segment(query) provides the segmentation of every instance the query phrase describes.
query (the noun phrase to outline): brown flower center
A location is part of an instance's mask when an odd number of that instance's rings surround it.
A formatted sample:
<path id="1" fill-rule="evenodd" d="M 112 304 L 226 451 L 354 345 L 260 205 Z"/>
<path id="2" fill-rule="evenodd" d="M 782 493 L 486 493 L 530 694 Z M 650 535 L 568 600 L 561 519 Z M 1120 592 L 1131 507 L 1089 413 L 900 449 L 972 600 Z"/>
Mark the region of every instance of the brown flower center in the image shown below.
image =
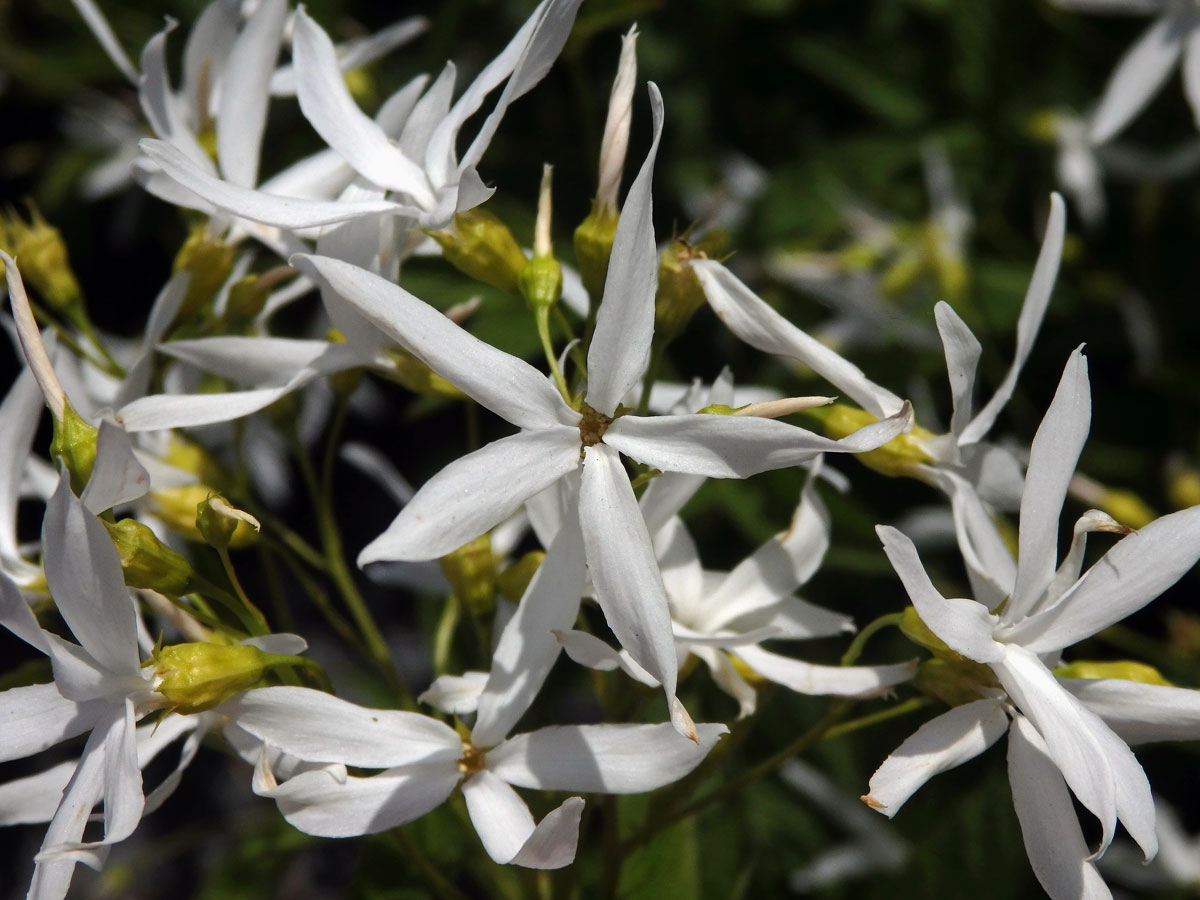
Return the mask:
<path id="1" fill-rule="evenodd" d="M 585 403 L 582 408 L 579 426 L 582 446 L 587 447 L 600 443 L 606 430 L 614 419 L 597 411 Z"/>

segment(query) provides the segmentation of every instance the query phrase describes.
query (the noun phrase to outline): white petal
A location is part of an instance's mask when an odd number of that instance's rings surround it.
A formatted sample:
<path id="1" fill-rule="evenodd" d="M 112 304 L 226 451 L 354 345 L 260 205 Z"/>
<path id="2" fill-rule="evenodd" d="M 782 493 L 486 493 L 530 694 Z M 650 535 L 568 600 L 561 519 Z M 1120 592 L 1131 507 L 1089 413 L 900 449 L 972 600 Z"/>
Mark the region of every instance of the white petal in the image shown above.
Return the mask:
<path id="1" fill-rule="evenodd" d="M 681 510 L 705 481 L 705 477 L 680 473 L 664 472 L 652 480 L 643 493 L 639 501 L 649 534 L 654 535 L 674 516 Z"/>
<path id="2" fill-rule="evenodd" d="M 71 492 L 68 473 L 63 472 L 59 485 L 47 508 L 42 534 L 46 580 L 57 607 L 78 641 L 95 660 L 112 672 L 126 674 L 138 673 L 140 669 L 133 603 L 125 586 L 121 568 L 113 543 L 103 525 Z"/>
<path id="3" fill-rule="evenodd" d="M 443 556 L 484 533 L 516 511 L 528 499 L 578 467 L 579 432 L 567 426 L 556 425 L 533 431 L 525 431 L 493 442 L 445 467 L 419 490 L 383 534 L 373 540 L 358 556 L 360 566 L 376 561 L 415 560 L 431 559 Z"/>
<path id="4" fill-rule="evenodd" d="M 175 319 L 187 293 L 187 287 L 191 277 L 185 269 L 174 273 L 157 295 L 149 314 L 141 346 L 133 363 L 128 366 L 126 376 L 112 402 L 113 408 L 119 408 L 145 394 L 149 387 L 155 366 L 155 353 L 159 343 Z"/>
<path id="5" fill-rule="evenodd" d="M 952 397 L 952 407 L 951 434 L 960 435 L 971 418 L 975 376 L 981 352 L 981 346 L 966 324 L 948 303 L 941 301 L 935 307 L 935 318 L 944 349 Z"/>
<path id="6" fill-rule="evenodd" d="M 14 760 L 34 755 L 59 742 L 90 730 L 104 706 L 95 702 L 80 703 L 63 698 L 54 683 L 11 688 L 0 693 L 0 761 Z"/>
<path id="7" fill-rule="evenodd" d="M 1089 709 L 1101 717 L 1120 738 L 1130 744 L 1175 740 L 1195 741 L 1200 738 L 1200 691 L 1191 689 L 1129 681 L 1124 679 L 1068 679 L 1060 679 L 1060 683 Z"/>
<path id="8" fill-rule="evenodd" d="M 898 684 L 910 679 L 916 671 L 916 661 L 894 664 L 854 666 L 830 666 L 813 664 L 772 653 L 755 646 L 734 649 L 733 653 L 764 678 L 797 692 L 812 695 L 827 695 L 861 697 L 877 695 Z"/>
<path id="9" fill-rule="evenodd" d="M 479 699 L 489 677 L 487 672 L 469 671 L 460 676 L 452 675 L 442 675 L 436 678 L 430 686 L 417 697 L 418 702 L 432 706 L 444 713 L 460 716 L 476 712 Z"/>
<path id="10" fill-rule="evenodd" d="M 1040 883 L 1052 900 L 1100 900 L 1112 897 L 1094 864 L 1088 860 L 1089 855 L 1070 796 L 1062 777 L 1036 729 L 1023 716 L 1014 717 L 1009 736 L 1008 759 L 1010 785 L 1026 851 L 1033 869 Z"/>
<path id="11" fill-rule="evenodd" d="M 890 562 L 900 578 L 922 622 L 952 649 L 977 662 L 988 663 L 1003 659 L 1005 649 L 992 638 L 998 620 L 981 604 L 973 600 L 960 598 L 946 599 L 939 593 L 930 580 L 911 541 L 896 529 L 882 525 L 875 527 Z"/>
<path id="12" fill-rule="evenodd" d="M 303 114 L 326 142 L 343 156 L 355 170 L 376 184 L 407 195 L 423 209 L 432 206 L 435 200 L 424 171 L 395 145 L 375 122 L 360 110 L 350 94 L 329 37 L 302 9 L 296 13 L 293 42 L 298 98 Z"/>
<path id="13" fill-rule="evenodd" d="M 644 417 L 629 415 L 618 418 L 605 433 L 604 442 L 639 461 L 665 471 L 676 471 L 721 478 L 743 478 L 765 471 L 797 465 L 822 452 L 859 452 L 876 448 L 902 433 L 911 423 L 911 410 L 906 404 L 898 415 L 867 426 L 840 440 L 833 440 L 777 420 L 704 414 L 698 415 Z"/>
<path id="14" fill-rule="evenodd" d="M 300 371 L 316 362 L 335 345 L 323 340 L 307 340 L 272 337 L 223 336 L 217 337 L 172 341 L 161 344 L 158 350 L 206 371 L 232 380 L 242 385 L 258 387 L 274 384 L 284 384 Z"/>
<path id="15" fill-rule="evenodd" d="M 738 718 L 742 719 L 756 712 L 757 694 L 755 688 L 745 681 L 728 655 L 717 648 L 691 644 L 688 648 L 690 652 L 703 662 L 709 669 L 715 683 L 726 693 L 737 700 L 739 707 Z"/>
<path id="16" fill-rule="evenodd" d="M 602 444 L 586 448 L 580 496 L 580 518 L 589 569 L 598 601 L 616 638 L 635 660 L 662 684 L 673 718 L 683 735 L 689 733 L 690 720 L 675 699 L 677 660 L 667 599 L 651 544 L 631 486 L 616 451 Z"/>
<path id="17" fill-rule="evenodd" d="M 601 724 L 591 725 L 550 727 L 514 737 L 492 750 L 487 757 L 488 768 L 499 777 L 516 786 L 540 789 L 620 794 L 650 791 L 683 777 L 700 763 L 727 728 L 720 724 L 700 724 L 696 726 L 698 744 L 682 739 L 669 724 L 645 725 Z"/>
<path id="18" fill-rule="evenodd" d="M 595 330 L 588 354 L 588 388 L 586 402 L 599 412 L 611 416 L 626 393 L 640 380 L 648 362 L 654 322 L 654 301 L 657 282 L 658 258 L 655 242 L 651 200 L 653 171 L 663 125 L 662 99 L 656 86 L 651 83 L 649 88 L 653 120 L 652 144 L 646 158 L 629 191 L 617 225 L 603 297 L 597 313 Z"/>
<path id="19" fill-rule="evenodd" d="M 215 176 L 215 167 L 186 122 L 184 112 L 170 86 L 165 55 L 167 37 L 176 25 L 169 18 L 166 27 L 152 37 L 144 47 L 141 58 L 142 73 L 139 79 L 139 92 L 140 105 L 152 129 L 180 159 L 190 163 L 193 168 L 209 177 Z"/>
<path id="20" fill-rule="evenodd" d="M 704 577 L 695 543 L 680 518 L 675 517 L 654 535 L 653 544 L 673 618 L 677 621 L 695 622 L 698 605 L 702 599 Z"/>
<path id="21" fill-rule="evenodd" d="M 252 637 L 238 643 L 243 646 L 252 646 L 269 654 L 282 655 L 300 655 L 308 649 L 308 642 L 303 638 L 294 634 L 282 632 Z"/>
<path id="22" fill-rule="evenodd" d="M 896 413 L 902 406 L 901 399 L 868 379 L 860 369 L 792 324 L 757 296 L 720 263 L 714 260 L 699 260 L 691 264 L 715 313 L 736 336 L 757 349 L 804 363 L 875 416 L 882 418 Z"/>
<path id="23" fill-rule="evenodd" d="M 1113 73 L 1092 117 L 1090 136 L 1092 143 L 1101 144 L 1116 136 L 1147 104 L 1172 71 L 1182 50 L 1182 43 L 1188 31 L 1189 18 L 1185 16 L 1168 14 L 1157 20 L 1137 41 L 1124 56 Z"/>
<path id="24" fill-rule="evenodd" d="M 1034 437 L 1021 505 L 1017 575 L 1012 597 L 1004 612 L 1005 622 L 1016 622 L 1033 611 L 1052 581 L 1057 564 L 1058 524 L 1063 502 L 1090 427 L 1091 405 L 1086 359 L 1078 348 L 1068 361 L 1054 398 Z"/>
<path id="25" fill-rule="evenodd" d="M 960 446 L 979 442 L 987 433 L 1012 394 L 1021 370 L 1031 351 L 1051 296 L 1061 259 L 1066 217 L 1064 201 L 1056 192 L 1050 195 L 1050 209 L 1043 240 L 1018 320 L 1013 361 L 1000 386 L 992 397 L 959 436 Z"/>
<path id="26" fill-rule="evenodd" d="M 138 73 L 116 37 L 103 13 L 92 0 L 72 0 L 73 4 L 113 63 L 126 78 L 135 86 L 138 82 Z"/>
<path id="27" fill-rule="evenodd" d="M 419 818 L 438 806 L 451 794 L 460 777 L 454 762 L 444 760 L 434 763 L 412 765 L 386 770 L 370 777 L 346 776 L 338 780 L 326 769 L 302 772 L 276 787 L 266 789 L 256 788 L 256 793 L 274 799 L 281 813 L 288 822 L 305 833 L 325 837 L 348 837 L 385 831 Z"/>
<path id="28" fill-rule="evenodd" d="M 938 470 L 933 478 L 950 497 L 956 538 L 965 563 L 975 599 L 990 610 L 1011 596 L 1016 575 L 1016 565 L 1011 552 L 998 531 L 992 518 L 993 513 L 985 508 L 974 488 L 969 482 L 946 470 Z"/>
<path id="29" fill-rule="evenodd" d="M 17 511 L 21 494 L 23 475 L 43 408 L 43 398 L 32 372 L 26 367 L 13 382 L 0 407 L 0 564 L 5 572 L 23 577 L 36 575 L 41 570 L 24 560 L 18 547 L 17 526 Z"/>
<path id="30" fill-rule="evenodd" d="M 62 798 L 62 794 L 74 773 L 79 761 L 72 759 L 30 776 L 13 780 L 0 785 L 0 826 L 48 822 L 54 815 Z"/>
<path id="31" fill-rule="evenodd" d="M 150 487 L 150 476 L 134 455 L 132 443 L 127 432 L 110 421 L 105 420 L 100 423 L 96 444 L 96 454 L 92 472 L 80 500 L 87 509 L 97 515 L 121 504 L 130 502 L 143 496 Z"/>
<path id="32" fill-rule="evenodd" d="M 251 690 L 222 705 L 221 711 L 232 718 L 237 725 L 276 748 L 306 761 L 378 768 L 457 759 L 461 752 L 461 741 L 453 730 L 435 719 L 415 713 L 362 707 L 311 689 L 282 686 Z"/>
<path id="33" fill-rule="evenodd" d="M 516 864 L 532 868 L 549 869 L 560 868 L 573 862 L 578 838 L 579 819 L 583 806 L 581 798 L 569 798 L 561 807 L 547 815 L 541 824 L 535 827 L 533 818 L 525 804 L 511 787 L 493 773 L 483 769 L 463 783 L 462 790 L 472 822 L 489 856 L 499 864 Z"/>
<path id="34" fill-rule="evenodd" d="M 339 44 L 336 49 L 339 69 L 344 73 L 353 71 L 379 59 L 395 48 L 407 43 L 428 29 L 429 20 L 421 16 L 411 16 L 363 37 L 352 39 Z M 273 96 L 291 96 L 296 94 L 296 79 L 294 66 L 288 65 L 277 68 L 271 75 L 270 89 Z"/>
<path id="35" fill-rule="evenodd" d="M 1007 731 L 1008 719 L 999 701 L 985 699 L 958 706 L 924 724 L 889 756 L 871 778 L 869 793 L 862 798 L 867 805 L 891 818 L 910 797 L 933 776 L 949 770 L 977 756 L 997 741 Z"/>
<path id="36" fill-rule="evenodd" d="M 282 196 L 237 186 L 213 177 L 171 144 L 146 138 L 139 145 L 144 153 L 172 180 L 196 196 L 234 215 L 254 221 L 289 229 L 309 228 L 347 221 L 363 216 L 387 214 L 396 215 L 413 215 L 417 210 L 388 201 L 331 201 Z"/>
<path id="37" fill-rule="evenodd" d="M 288 10 L 286 0 L 262 0 L 246 23 L 231 50 L 224 68 L 216 122 L 217 156 L 223 176 L 233 184 L 249 188 L 257 184 L 259 161 L 268 106 L 270 76 L 277 58 L 285 20 Z"/>
<path id="38" fill-rule="evenodd" d="M 1192 25 L 1187 36 L 1183 56 L 1183 78 L 1186 95 L 1195 121 L 1200 123 L 1200 27 L 1196 27 L 1200 22 L 1194 19 Z"/>
<path id="39" fill-rule="evenodd" d="M 1052 607 L 1033 616 L 1009 630 L 1007 637 L 1038 653 L 1055 651 L 1088 637 L 1136 612 L 1176 582 L 1200 559 L 1200 507 L 1194 507 L 1158 518 L 1138 531 L 1123 538 L 1087 571 L 1081 580 Z"/>
<path id="40" fill-rule="evenodd" d="M 576 630 L 555 632 L 555 636 L 569 657 L 575 662 L 586 667 L 602 671 L 612 671 L 619 668 L 632 678 L 650 687 L 659 687 L 660 683 L 629 656 L 627 651 L 617 651 L 592 634 Z"/>
<path id="41" fill-rule="evenodd" d="M 559 654 L 560 646 L 553 632 L 571 628 L 577 616 L 586 572 L 583 540 L 577 515 L 572 511 L 566 518 L 520 602 L 515 613 L 502 632 L 492 658 L 490 675 L 479 701 L 479 708 L 471 739 L 476 746 L 488 747 L 499 743 L 531 705 Z"/>
<path id="42" fill-rule="evenodd" d="M 400 345 L 427 363 L 433 370 L 485 406 L 522 429 L 578 423 L 578 414 L 569 409 L 544 375 L 526 363 L 475 338 L 446 317 L 400 287 L 356 266 L 329 258 L 299 255 L 292 260 L 294 266 L 322 281 Z"/>

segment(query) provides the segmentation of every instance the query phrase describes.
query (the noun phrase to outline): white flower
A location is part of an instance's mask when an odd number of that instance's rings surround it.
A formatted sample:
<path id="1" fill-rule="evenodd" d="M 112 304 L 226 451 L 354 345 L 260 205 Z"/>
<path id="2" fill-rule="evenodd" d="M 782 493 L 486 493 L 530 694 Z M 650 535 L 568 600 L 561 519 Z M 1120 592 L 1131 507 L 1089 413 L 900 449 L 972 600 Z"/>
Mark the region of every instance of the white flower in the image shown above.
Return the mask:
<path id="1" fill-rule="evenodd" d="M 1196 120 L 1200 122 L 1200 23 L 1193 0 L 1052 0 L 1059 6 L 1084 11 L 1117 14 L 1161 14 L 1155 22 L 1126 53 L 1114 71 L 1091 119 L 1090 137 L 1093 143 L 1101 144 L 1116 136 L 1150 101 L 1181 59 L 1185 91 Z"/>
<path id="2" fill-rule="evenodd" d="M 680 778 L 696 766 L 727 729 L 720 724 L 697 726 L 698 744 L 681 741 L 669 725 L 591 725 L 551 727 L 507 739 L 481 741 L 475 731 L 467 742 L 441 721 L 416 713 L 359 707 L 326 694 L 302 688 L 276 687 L 250 691 L 220 707 L 239 727 L 261 739 L 265 745 L 255 777 L 255 792 L 275 799 L 283 816 L 301 831 L 321 836 L 342 837 L 383 831 L 413 820 L 439 806 L 460 784 L 472 823 L 494 861 L 544 869 L 564 867 L 574 859 L 583 800 L 573 796 L 537 823 L 513 787 L 605 793 L 632 793 L 652 790 Z M 280 783 L 269 760 L 275 750 L 307 764 Z M 346 766 L 383 770 L 366 777 L 349 775 Z"/>
<path id="3" fill-rule="evenodd" d="M 387 530 L 360 554 L 360 566 L 378 560 L 416 560 L 440 557 L 480 535 L 513 512 L 530 497 L 565 478 L 580 477 L 577 500 L 568 501 L 578 512 L 581 537 L 572 541 L 573 527 L 564 527 L 548 555 L 570 557 L 582 574 L 584 551 L 599 603 L 619 641 L 664 687 L 676 726 L 688 735 L 691 721 L 675 698 L 676 660 L 666 599 L 650 541 L 619 453 L 659 469 L 715 477 L 741 477 L 802 462 L 823 451 L 851 452 L 873 448 L 904 430 L 908 421 L 907 406 L 885 421 L 836 442 L 771 419 L 716 415 L 618 416 L 618 404 L 643 375 L 652 339 L 657 262 L 651 214 L 651 176 L 662 125 L 662 104 L 656 87 L 650 86 L 655 133 L 649 154 L 628 195 L 616 233 L 608 276 L 588 357 L 588 386 L 582 412 L 569 407 L 543 375 L 526 363 L 481 342 L 400 287 L 338 260 L 313 256 L 296 256 L 294 264 L 477 402 L 521 428 L 521 433 L 495 442 L 447 466 L 418 492 Z M 579 599 L 563 592 L 557 602 L 564 612 Z M 538 635 L 571 626 L 573 611 L 565 624 L 538 628 Z"/>
<path id="4" fill-rule="evenodd" d="M 878 527 L 885 549 L 922 621 L 950 650 L 989 669 L 992 676 L 978 683 L 980 699 L 957 706 L 923 726 L 888 758 L 872 778 L 868 804 L 890 816 L 929 778 L 979 754 L 1008 730 L 1010 781 L 1027 851 L 1038 879 L 1053 898 L 1108 896 L 1092 862 L 1111 842 L 1118 817 L 1149 859 L 1156 851 L 1153 803 L 1146 777 L 1126 742 L 1107 723 L 1123 715 L 1156 726 L 1156 719 L 1127 702 L 1110 702 L 1109 714 L 1074 693 L 1087 686 L 1058 681 L 1048 666 L 1056 665 L 1062 650 L 1135 612 L 1180 578 L 1200 557 L 1200 507 L 1166 516 L 1121 540 L 1082 576 L 1083 544 L 1088 530 L 1123 530 L 1102 513 L 1090 512 L 1077 524 L 1071 549 L 1058 567 L 1056 550 L 1059 513 L 1091 420 L 1086 360 L 1078 349 L 1070 358 L 1053 401 L 1033 441 L 1021 507 L 1018 560 L 1015 564 L 986 516 L 973 517 L 958 537 L 974 584 L 990 588 L 976 599 L 946 599 L 933 587 L 910 540 L 893 528 Z M 1189 730 L 1195 730 L 1196 692 L 1136 684 L 1136 696 L 1154 695 L 1163 720 L 1169 708 Z M 1071 804 L 1070 793 L 1099 820 L 1104 833 L 1098 851 L 1089 855 Z"/>

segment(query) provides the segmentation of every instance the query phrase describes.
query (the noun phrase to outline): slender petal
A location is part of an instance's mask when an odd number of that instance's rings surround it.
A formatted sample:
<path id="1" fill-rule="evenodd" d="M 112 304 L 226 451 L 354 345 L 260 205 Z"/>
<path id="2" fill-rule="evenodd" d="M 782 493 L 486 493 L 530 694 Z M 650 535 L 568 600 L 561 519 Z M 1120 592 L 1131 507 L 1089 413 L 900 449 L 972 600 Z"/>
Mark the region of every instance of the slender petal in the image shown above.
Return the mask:
<path id="1" fill-rule="evenodd" d="M 150 476 L 134 455 L 133 446 L 128 434 L 121 428 L 110 421 L 101 421 L 97 438 L 95 462 L 87 484 L 80 498 L 83 505 L 87 510 L 97 515 L 119 505 L 138 499 L 146 493 L 150 486 Z"/>
<path id="2" fill-rule="evenodd" d="M 1113 73 L 1092 117 L 1090 135 L 1093 144 L 1102 144 L 1116 136 L 1147 104 L 1172 71 L 1183 49 L 1183 42 L 1188 32 L 1189 17 L 1185 15 L 1167 14 L 1158 19 L 1127 52 Z"/>
<path id="3" fill-rule="evenodd" d="M 672 517 L 676 515 L 695 494 L 704 482 L 704 476 L 691 475 L 682 473 L 664 472 L 650 482 L 639 501 L 649 534 L 656 534 Z"/>
<path id="4" fill-rule="evenodd" d="M 738 671 L 731 658 L 719 649 L 691 644 L 688 648 L 690 652 L 703 662 L 709 669 L 714 682 L 726 693 L 735 699 L 739 704 L 738 718 L 743 719 L 755 712 L 757 704 L 757 690 L 747 682 Z"/>
<path id="5" fill-rule="evenodd" d="M 981 346 L 966 324 L 948 303 L 942 301 L 935 306 L 935 319 L 944 348 L 952 398 L 951 434 L 958 435 L 962 433 L 972 416 L 973 391 L 977 367 L 981 353 Z"/>
<path id="6" fill-rule="evenodd" d="M 1194 121 L 1200 124 L 1200 18 L 1194 18 L 1188 34 L 1186 38 L 1183 53 L 1183 76 L 1185 92 L 1193 114 Z"/>
<path id="7" fill-rule="evenodd" d="M 270 76 L 277 58 L 288 8 L 286 0 L 261 0 L 233 45 L 224 68 L 217 115 L 216 149 L 221 171 L 225 179 L 238 186 L 250 188 L 257 184 L 260 155 L 269 99 Z"/>
<path id="8" fill-rule="evenodd" d="M 1000 412 L 1011 396 L 1022 368 L 1030 354 L 1050 299 L 1061 259 L 1066 217 L 1065 204 L 1059 194 L 1053 192 L 1050 197 L 1050 210 L 1042 243 L 1018 321 L 1013 361 L 1000 386 L 988 402 L 959 435 L 959 444 L 964 446 L 981 441 L 991 428 Z"/>
<path id="9" fill-rule="evenodd" d="M 971 483 L 948 471 L 941 470 L 936 473 L 935 480 L 950 497 L 957 542 L 965 563 L 975 599 L 991 611 L 1011 596 L 1016 576 L 1016 565 L 1011 552 L 996 528 L 991 513 L 983 504 Z"/>
<path id="10" fill-rule="evenodd" d="M 418 702 L 432 706 L 442 712 L 449 714 L 461 716 L 476 712 L 480 697 L 487 683 L 489 676 L 487 672 L 469 671 L 460 676 L 445 674 L 436 678 L 428 689 L 418 696 Z"/>
<path id="11" fill-rule="evenodd" d="M 216 177 L 215 166 L 201 146 L 187 123 L 169 82 L 166 58 L 166 38 L 176 25 L 169 19 L 167 26 L 151 38 L 144 47 L 141 58 L 142 73 L 139 79 L 139 96 L 141 107 L 154 133 L 164 140 L 173 152 L 199 172 L 208 177 Z"/>
<path id="12" fill-rule="evenodd" d="M 1017 575 L 1012 597 L 1004 612 L 1005 622 L 1015 622 L 1032 612 L 1053 579 L 1057 563 L 1058 523 L 1064 500 L 1090 426 L 1091 408 L 1086 357 L 1077 348 L 1068 361 L 1054 398 L 1034 437 L 1021 505 Z"/>
<path id="13" fill-rule="evenodd" d="M 704 595 L 704 575 L 695 543 L 681 520 L 676 516 L 654 535 L 653 544 L 674 621 L 696 624 L 698 607 Z"/>
<path id="14" fill-rule="evenodd" d="M 380 768 L 457 759 L 461 752 L 461 741 L 453 730 L 434 719 L 420 714 L 391 710 L 365 708 L 311 689 L 282 686 L 249 691 L 224 704 L 220 709 L 241 727 L 273 747 L 308 761 Z"/>
<path id="15" fill-rule="evenodd" d="M 654 301 L 657 282 L 658 258 L 655 243 L 651 198 L 653 170 L 663 125 L 663 106 L 657 87 L 651 82 L 649 89 L 653 118 L 653 135 L 650 150 L 626 198 L 614 238 L 603 298 L 598 310 L 594 336 L 589 348 L 587 403 L 601 413 L 612 417 L 623 396 L 641 379 L 648 363 L 654 323 Z"/>
<path id="16" fill-rule="evenodd" d="M 1129 745 L 1162 741 L 1194 741 L 1200 738 L 1200 691 L 1164 685 L 1149 684 L 1119 679 L 1068 679 L 1060 679 L 1060 683 L 1089 709 L 1101 717 L 1114 732 Z"/>
<path id="17" fill-rule="evenodd" d="M 977 756 L 997 741 L 1007 730 L 1008 720 L 1001 704 L 995 700 L 984 699 L 958 706 L 927 722 L 908 738 L 888 757 L 871 778 L 869 793 L 862 798 L 867 805 L 891 818 L 911 796 L 933 776 L 949 770 Z"/>
<path id="18" fill-rule="evenodd" d="M 376 561 L 421 560 L 440 557 L 481 535 L 512 514 L 529 498 L 578 468 L 579 432 L 566 426 L 553 426 L 535 431 L 525 431 L 491 443 L 447 466 L 425 484 L 402 510 L 386 531 L 366 546 L 357 559 L 360 566 Z"/>
<path id="19" fill-rule="evenodd" d="M 62 741 L 80 734 L 92 728 L 104 706 L 94 701 L 81 703 L 63 698 L 54 683 L 10 688 L 0 693 L 0 762 L 23 758 L 34 755 Z"/>
<path id="20" fill-rule="evenodd" d="M 344 42 L 336 47 L 337 62 L 341 72 L 347 73 L 376 61 L 392 50 L 407 43 L 427 30 L 429 26 L 429 20 L 422 16 L 411 16 L 387 26 L 372 34 Z M 294 65 L 279 66 L 271 75 L 270 88 L 272 96 L 290 96 L 296 94 L 296 74 Z"/>
<path id="21" fill-rule="evenodd" d="M 72 759 L 30 776 L 13 780 L 0 785 L 0 826 L 46 822 L 52 819 L 62 798 L 62 794 L 77 768 L 78 760 Z"/>
<path id="22" fill-rule="evenodd" d="M 619 668 L 632 678 L 650 687 L 660 687 L 659 681 L 649 674 L 629 656 L 628 651 L 617 651 L 595 636 L 583 631 L 572 630 L 555 632 L 555 636 L 569 657 L 578 664 L 601 671 L 612 671 Z"/>
<path id="23" fill-rule="evenodd" d="M 40 575 L 40 568 L 24 560 L 18 545 L 17 519 L 23 476 L 43 407 L 43 399 L 31 370 L 25 367 L 13 382 L 0 407 L 0 570 L 24 580 Z"/>
<path id="24" fill-rule="evenodd" d="M 135 86 L 138 81 L 138 73 L 112 30 L 110 25 L 100 9 L 92 0 L 71 0 L 74 6 L 115 66 Z"/>
<path id="25" fill-rule="evenodd" d="M 617 418 L 603 436 L 606 444 L 639 461 L 660 469 L 723 478 L 744 478 L 761 472 L 800 464 L 823 452 L 860 452 L 878 447 L 900 434 L 911 424 L 911 409 L 906 404 L 897 415 L 867 426 L 840 440 L 833 440 L 777 420 L 719 415 L 698 415 L 643 417 L 630 415 Z"/>
<path id="26" fill-rule="evenodd" d="M 888 558 L 901 580 L 922 621 L 943 641 L 952 649 L 975 661 L 985 663 L 996 662 L 1004 657 L 1004 647 L 993 639 L 992 634 L 998 620 L 982 605 L 973 600 L 959 598 L 945 599 L 931 582 L 910 539 L 894 528 L 880 525 L 876 529 Z"/>
<path id="27" fill-rule="evenodd" d="M 740 647 L 731 651 L 764 678 L 800 693 L 815 695 L 856 696 L 873 696 L 912 678 L 916 670 L 916 661 L 896 664 L 857 666 L 829 666 L 813 664 L 772 653 L 756 646 Z"/>
<path id="28" fill-rule="evenodd" d="M 119 560 L 111 539 L 102 524 L 71 492 L 68 473 L 63 472 L 57 489 L 48 505 L 43 527 L 46 580 L 57 607 L 77 640 L 96 661 L 113 673 L 136 674 L 140 669 L 133 603 L 126 588 Z"/>
<path id="29" fill-rule="evenodd" d="M 497 414 L 521 428 L 543 428 L 556 424 L 577 424 L 578 414 L 569 409 L 544 375 L 526 363 L 475 338 L 443 315 L 397 285 L 358 267 L 330 258 L 300 255 L 293 258 L 294 266 L 326 284 L 337 294 L 352 304 L 358 311 L 407 350 L 424 360 L 434 371 Z"/>
<path id="30" fill-rule="evenodd" d="M 646 528 L 620 458 L 614 449 L 601 444 L 586 449 L 580 496 L 580 518 L 590 573 L 599 603 L 614 634 L 631 656 L 663 685 L 673 720 L 680 733 L 694 739 L 693 723 L 675 697 L 677 659 L 665 590 Z"/>
<path id="31" fill-rule="evenodd" d="M 1008 759 L 1010 785 L 1026 851 L 1035 875 L 1052 900 L 1105 900 L 1112 896 L 1089 855 L 1068 790 L 1040 735 L 1028 720 L 1019 715 L 1014 718 L 1009 734 Z"/>
<path id="32" fill-rule="evenodd" d="M 500 778 L 485 768 L 463 783 L 462 790 L 470 817 L 488 854 L 499 864 L 515 864 L 538 869 L 555 869 L 568 865 L 574 860 L 583 801 L 577 797 L 571 798 L 536 825 L 527 807 L 513 789 Z"/>
<path id="33" fill-rule="evenodd" d="M 1123 539 L 1110 549 L 1056 605 L 1027 619 L 1011 629 L 1006 639 L 1017 641 L 1037 653 L 1055 651 L 1094 634 L 1134 613 L 1171 586 L 1200 559 L 1200 507 L 1193 507 L 1160 518 Z"/>
<path id="34" fill-rule="evenodd" d="M 649 791 L 678 780 L 695 768 L 728 729 L 722 724 L 701 724 L 696 726 L 698 743 L 681 740 L 669 724 L 636 725 L 603 724 L 593 725 L 549 727 L 514 737 L 489 752 L 487 760 L 488 769 L 512 785 L 537 789 L 621 794 Z"/>
<path id="35" fill-rule="evenodd" d="M 571 628 L 577 617 L 586 571 L 583 540 L 577 515 L 570 513 L 559 531 L 511 619 L 502 632 L 492 658 L 490 675 L 478 705 L 478 713 L 471 737 L 472 744 L 482 747 L 494 746 L 504 738 L 532 703 L 559 654 L 561 647 L 553 632 Z"/>
<path id="36" fill-rule="evenodd" d="M 882 418 L 896 413 L 902 406 L 901 399 L 868 379 L 860 369 L 789 322 L 757 296 L 720 263 L 714 260 L 701 260 L 692 263 L 710 305 L 716 314 L 737 337 L 759 350 L 802 362 L 847 395 L 873 415 Z"/>

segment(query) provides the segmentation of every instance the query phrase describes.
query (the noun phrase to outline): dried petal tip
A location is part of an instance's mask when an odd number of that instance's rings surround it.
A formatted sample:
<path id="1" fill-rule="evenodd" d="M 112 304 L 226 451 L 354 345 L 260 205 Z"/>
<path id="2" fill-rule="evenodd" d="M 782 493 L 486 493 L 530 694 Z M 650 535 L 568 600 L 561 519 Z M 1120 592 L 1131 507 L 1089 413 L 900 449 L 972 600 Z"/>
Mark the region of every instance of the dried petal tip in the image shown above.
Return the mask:
<path id="1" fill-rule="evenodd" d="M 672 697 L 671 702 L 671 721 L 676 731 L 696 744 L 700 743 L 694 722 L 681 702 L 677 697 Z"/>
<path id="2" fill-rule="evenodd" d="M 880 812 L 885 812 L 887 808 L 885 805 L 880 803 L 871 796 L 869 795 L 860 795 L 860 800 L 873 809 Z"/>

